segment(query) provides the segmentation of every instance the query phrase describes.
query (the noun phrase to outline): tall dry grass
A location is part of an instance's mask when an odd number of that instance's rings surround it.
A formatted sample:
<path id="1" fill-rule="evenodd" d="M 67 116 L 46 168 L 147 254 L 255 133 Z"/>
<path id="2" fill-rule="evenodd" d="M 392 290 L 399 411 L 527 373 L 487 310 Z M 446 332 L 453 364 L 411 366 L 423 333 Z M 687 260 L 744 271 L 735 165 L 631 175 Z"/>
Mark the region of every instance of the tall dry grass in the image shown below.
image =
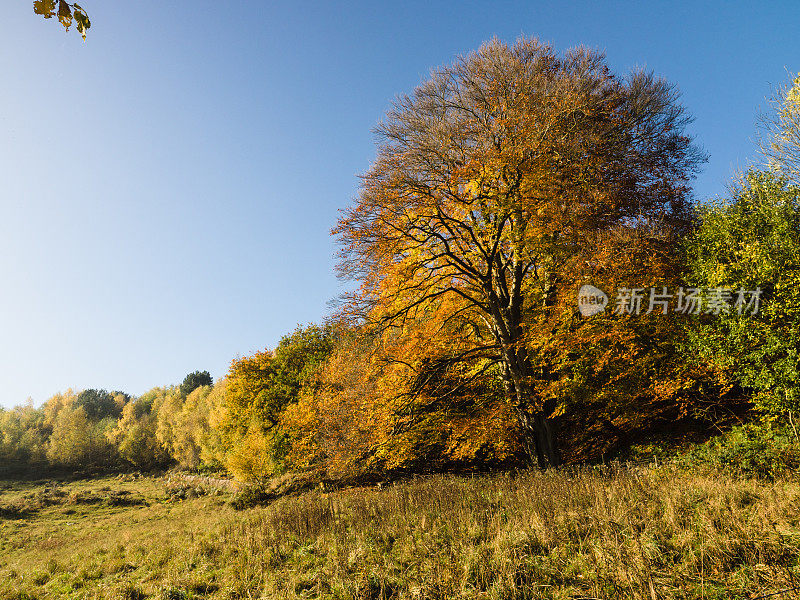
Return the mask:
<path id="1" fill-rule="evenodd" d="M 30 516 L 14 517 L 13 526 L 0 529 L 15 537 L 0 543 L 0 599 L 70 598 L 140 600 L 144 598 L 195 599 L 275 598 L 430 599 L 474 598 L 487 599 L 557 598 L 561 599 L 796 598 L 800 593 L 800 486 L 795 480 L 758 481 L 712 472 L 700 474 L 670 466 L 648 469 L 581 469 L 474 477 L 433 476 L 377 488 L 319 489 L 280 498 L 268 506 L 234 512 L 227 496 L 181 496 L 159 492 L 154 481 L 124 483 L 148 505 L 44 505 Z M 81 542 L 70 546 L 69 537 L 53 526 L 81 516 Z"/>
<path id="2" fill-rule="evenodd" d="M 441 476 L 391 486 L 384 490 L 359 489 L 328 493 L 318 491 L 296 498 L 282 498 L 265 511 L 226 526 L 215 543 L 224 560 L 233 564 L 240 578 L 229 592 L 242 597 L 415 598 L 747 598 L 780 591 L 784 597 L 797 597 L 800 544 L 800 488 L 785 481 L 767 483 L 662 469 L 650 470 L 583 470 L 484 477 L 469 479 Z"/>

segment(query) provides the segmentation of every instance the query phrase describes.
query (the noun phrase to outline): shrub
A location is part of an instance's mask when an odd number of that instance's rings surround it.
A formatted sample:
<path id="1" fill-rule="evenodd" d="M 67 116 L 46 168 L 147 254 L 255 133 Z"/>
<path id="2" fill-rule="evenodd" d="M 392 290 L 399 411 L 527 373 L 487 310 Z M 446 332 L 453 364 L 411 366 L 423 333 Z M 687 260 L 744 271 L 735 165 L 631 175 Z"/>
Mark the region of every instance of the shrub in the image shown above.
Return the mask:
<path id="1" fill-rule="evenodd" d="M 693 448 L 683 458 L 690 464 L 703 464 L 740 475 L 769 479 L 789 474 L 800 467 L 800 440 L 792 428 L 781 424 L 766 422 L 755 422 L 733 428 L 727 432 Z"/>

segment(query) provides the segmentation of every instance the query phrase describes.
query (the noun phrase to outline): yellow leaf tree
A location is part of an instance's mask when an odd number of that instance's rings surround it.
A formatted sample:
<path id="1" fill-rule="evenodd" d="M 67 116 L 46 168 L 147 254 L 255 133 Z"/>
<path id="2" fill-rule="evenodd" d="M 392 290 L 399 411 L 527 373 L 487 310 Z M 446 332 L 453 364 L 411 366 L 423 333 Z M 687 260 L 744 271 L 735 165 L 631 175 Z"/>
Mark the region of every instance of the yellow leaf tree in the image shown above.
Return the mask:
<path id="1" fill-rule="evenodd" d="M 671 84 L 639 70 L 622 79 L 609 71 L 602 54 L 584 49 L 572 50 L 561 56 L 537 40 L 521 39 L 511 47 L 495 39 L 471 54 L 437 70 L 412 95 L 400 97 L 377 129 L 380 139 L 376 162 L 363 177 L 362 189 L 354 206 L 346 211 L 335 230 L 341 244 L 339 274 L 361 282 L 360 290 L 348 298 L 343 312 L 384 333 L 423 321 L 446 297 L 450 303 L 447 327 L 471 332 L 468 343 L 450 361 L 479 360 L 498 367 L 506 399 L 517 420 L 521 443 L 530 461 L 544 467 L 561 462 L 553 423 L 560 399 L 540 393 L 535 382 L 555 378 L 548 364 L 531 352 L 531 340 L 554 338 L 558 333 L 549 326 L 561 311 L 557 299 L 575 291 L 597 251 L 596 245 L 618 230 L 649 230 L 648 243 L 655 253 L 668 247 L 691 226 L 688 182 L 704 158 L 684 131 L 689 120 Z"/>

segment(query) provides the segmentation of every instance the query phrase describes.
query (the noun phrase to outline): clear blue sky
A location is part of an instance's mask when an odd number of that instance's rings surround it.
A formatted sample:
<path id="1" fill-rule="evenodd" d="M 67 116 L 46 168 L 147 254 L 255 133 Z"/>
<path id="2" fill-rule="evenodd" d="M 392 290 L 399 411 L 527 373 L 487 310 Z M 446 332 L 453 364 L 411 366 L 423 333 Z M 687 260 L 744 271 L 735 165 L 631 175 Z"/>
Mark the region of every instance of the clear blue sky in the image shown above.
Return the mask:
<path id="1" fill-rule="evenodd" d="M 374 155 L 372 129 L 396 94 L 410 91 L 433 68 L 475 48 L 494 35 L 512 43 L 521 33 L 549 41 L 560 50 L 580 44 L 604 49 L 617 73 L 642 64 L 677 84 L 696 119 L 692 131 L 711 157 L 695 188 L 699 199 L 723 194 L 732 174 L 754 158 L 754 121 L 772 87 L 800 69 L 800 2 L 777 2 L 412 2 L 282 3 L 262 1 L 190 2 L 82 0 L 94 24 L 84 45 L 78 35 L 34 14 L 30 0 L 4 1 L 0 57 L 0 177 L 0 405 L 11 406 L 31 397 L 38 404 L 60 390 L 98 387 L 138 394 L 156 385 L 179 383 L 186 373 L 200 369 L 222 377 L 231 359 L 270 346 L 300 323 L 320 320 L 327 312 L 326 302 L 341 291 L 333 273 L 335 246 L 329 234 L 339 210 L 357 194 L 357 174 L 367 169 Z"/>

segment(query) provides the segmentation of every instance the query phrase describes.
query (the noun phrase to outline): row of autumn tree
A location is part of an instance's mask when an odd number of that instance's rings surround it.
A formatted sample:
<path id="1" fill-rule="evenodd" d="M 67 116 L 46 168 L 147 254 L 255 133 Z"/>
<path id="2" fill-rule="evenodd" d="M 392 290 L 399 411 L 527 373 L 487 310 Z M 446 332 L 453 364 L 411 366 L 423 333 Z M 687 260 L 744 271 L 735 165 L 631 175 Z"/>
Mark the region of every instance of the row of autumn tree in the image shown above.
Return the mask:
<path id="1" fill-rule="evenodd" d="M 180 385 L 154 388 L 138 397 L 119 392 L 91 389 L 76 393 L 71 390 L 54 395 L 39 408 L 29 404 L 9 410 L 0 409 L 0 473 L 32 471 L 55 468 L 77 471 L 162 468 L 176 464 L 186 469 L 226 470 L 243 479 L 257 479 L 284 469 L 282 449 L 285 445 L 278 425 L 282 408 L 296 402 L 301 390 L 332 350 L 332 328 L 311 325 L 283 338 L 276 349 L 234 360 L 226 377 L 214 384 L 208 371 L 190 373 Z"/>
<path id="2" fill-rule="evenodd" d="M 765 162 L 733 183 L 729 199 L 696 203 L 689 184 L 705 158 L 685 131 L 690 120 L 673 86 L 641 70 L 622 78 L 610 72 L 602 55 L 580 48 L 560 56 L 538 41 L 523 39 L 510 46 L 496 40 L 438 70 L 411 95 L 400 97 L 379 127 L 378 157 L 363 179 L 361 193 L 334 230 L 341 245 L 340 275 L 357 283 L 328 323 L 299 328 L 275 347 L 234 361 L 221 381 L 154 390 L 137 399 L 111 393 L 116 414 L 91 412 L 81 394 L 57 395 L 42 407 L 0 412 L 0 458 L 78 467 L 103 458 L 141 467 L 177 463 L 188 468 L 223 468 L 241 479 L 258 480 L 286 470 L 324 469 L 330 477 L 376 472 L 520 464 L 556 465 L 565 460 L 594 459 L 647 437 L 709 423 L 721 415 L 752 408 L 762 418 L 793 420 L 800 396 L 800 78 L 780 91 L 762 129 Z M 760 310 L 754 315 L 705 304 L 700 314 L 603 312 L 587 318 L 578 312 L 577 291 L 587 282 L 614 295 L 619 288 L 762 290 Z M 73 452 L 80 440 L 92 450 Z"/>

